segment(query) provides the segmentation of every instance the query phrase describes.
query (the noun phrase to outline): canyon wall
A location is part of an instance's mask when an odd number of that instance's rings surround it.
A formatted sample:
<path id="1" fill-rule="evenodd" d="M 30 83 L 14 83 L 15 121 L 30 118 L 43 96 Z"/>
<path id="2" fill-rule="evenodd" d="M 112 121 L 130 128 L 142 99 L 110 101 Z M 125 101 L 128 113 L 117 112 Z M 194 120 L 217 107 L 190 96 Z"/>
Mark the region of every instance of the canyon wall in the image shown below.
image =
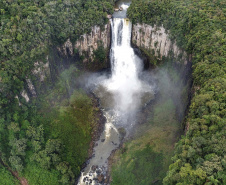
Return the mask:
<path id="1" fill-rule="evenodd" d="M 57 58 L 52 58 L 49 56 L 46 57 L 46 62 L 39 61 L 35 63 L 35 67 L 33 71 L 34 76 L 38 79 L 39 83 L 42 83 L 54 73 L 53 67 L 55 67 L 64 69 L 63 65 L 68 62 L 68 66 L 74 63 L 79 62 L 85 64 L 90 64 L 95 63 L 94 58 L 94 53 L 101 45 L 105 50 L 105 61 L 102 61 L 102 64 L 106 65 L 108 58 L 107 56 L 110 49 L 111 39 L 111 26 L 109 21 L 102 29 L 98 26 L 91 27 L 91 33 L 82 35 L 73 43 L 69 38 L 62 46 L 56 47 L 56 52 L 52 55 L 59 55 L 56 57 L 60 58 L 60 61 L 56 62 Z M 174 58 L 176 64 L 177 63 L 184 64 L 183 70 L 190 67 L 191 56 L 189 56 L 182 50 L 177 46 L 176 42 L 171 41 L 169 35 L 166 31 L 163 26 L 160 27 L 152 26 L 145 24 L 134 24 L 132 30 L 132 44 L 143 51 L 150 59 L 151 64 L 154 55 L 158 60 L 163 60 L 165 56 L 165 58 Z M 28 79 L 27 89 L 29 92 L 27 94 L 31 96 L 36 96 L 35 89 L 35 85 L 31 85 L 32 81 Z M 101 68 L 100 63 L 95 64 Z M 24 96 L 27 92 L 23 91 Z M 26 100 L 28 97 L 26 94 Z"/>
<path id="2" fill-rule="evenodd" d="M 95 65 L 100 67 L 106 65 L 108 58 L 108 53 L 110 50 L 111 36 L 110 32 L 111 27 L 110 22 L 102 28 L 98 26 L 91 27 L 91 33 L 81 35 L 79 39 L 74 42 L 74 43 L 69 39 L 63 44 L 55 49 L 52 49 L 52 53 L 46 56 L 45 61 L 37 61 L 34 66 L 34 70 L 32 72 L 34 79 L 27 79 L 26 82 L 27 83 L 25 89 L 20 93 L 28 102 L 32 96 L 34 97 L 39 93 L 37 92 L 41 85 L 45 83 L 48 79 L 54 80 L 57 75 L 62 71 L 72 64 L 81 63 L 88 65 L 97 62 L 94 61 L 95 57 L 94 52 L 100 47 L 104 48 L 105 56 L 105 60 L 100 62 Z"/>
<path id="3" fill-rule="evenodd" d="M 110 36 L 110 27 L 111 29 L 110 22 L 104 26 L 105 27 L 101 29 L 99 26 L 95 26 L 91 28 L 91 32 L 89 34 L 85 34 L 81 35 L 79 39 L 74 43 L 71 42 L 69 38 L 62 46 L 57 48 L 60 53 L 66 56 L 71 55 L 71 56 L 74 55 L 74 52 L 78 52 L 80 56 L 84 56 L 82 60 L 84 62 L 91 62 L 94 60 L 94 56 L 93 55 L 95 50 L 97 50 L 99 46 L 103 46 L 105 48 L 103 49 L 109 50 L 110 48 L 111 39 Z"/>
<path id="4" fill-rule="evenodd" d="M 177 46 L 176 42 L 174 42 L 170 39 L 169 35 L 166 31 L 163 26 L 160 27 L 152 26 L 145 24 L 135 24 L 134 26 L 133 24 L 132 37 L 132 44 L 144 51 L 146 55 L 150 56 L 150 55 L 154 56 L 158 59 L 162 61 L 163 57 L 172 57 L 176 59 L 176 62 L 182 61 L 185 65 L 187 64 L 188 60 L 190 60 L 186 53 Z"/>

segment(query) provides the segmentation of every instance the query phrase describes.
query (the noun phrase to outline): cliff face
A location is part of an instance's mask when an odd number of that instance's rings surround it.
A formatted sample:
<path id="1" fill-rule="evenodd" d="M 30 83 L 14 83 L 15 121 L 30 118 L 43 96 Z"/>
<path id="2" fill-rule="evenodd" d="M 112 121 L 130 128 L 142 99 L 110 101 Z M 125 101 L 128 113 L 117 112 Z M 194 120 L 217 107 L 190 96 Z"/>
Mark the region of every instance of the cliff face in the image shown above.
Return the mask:
<path id="1" fill-rule="evenodd" d="M 139 48 L 146 51 L 146 55 L 148 53 L 155 56 L 156 58 L 161 60 L 164 57 L 171 57 L 173 53 L 173 57 L 184 62 L 184 64 L 187 64 L 187 60 L 188 56 L 187 56 L 186 52 L 182 51 L 177 45 L 176 42 L 172 42 L 169 37 L 169 36 L 164 28 L 165 27 L 157 27 L 155 26 L 153 27 L 149 25 L 145 24 L 135 24 L 137 25 L 133 25 L 132 36 L 132 43 Z"/>
<path id="2" fill-rule="evenodd" d="M 110 36 L 110 23 L 109 23 L 104 26 L 104 29 L 100 30 L 102 29 L 98 26 L 96 26 L 92 27 L 91 31 L 89 34 L 85 34 L 81 35 L 79 39 L 74 43 L 71 42 L 69 38 L 62 46 L 57 48 L 60 53 L 66 56 L 71 55 L 72 57 L 75 53 L 73 52 L 78 52 L 80 56 L 83 56 L 83 62 L 91 62 L 94 60 L 94 56 L 93 55 L 95 50 L 97 50 L 99 46 L 103 46 L 105 50 L 106 49 L 109 50 L 110 46 L 111 39 Z"/>
<path id="3" fill-rule="evenodd" d="M 39 62 L 35 63 L 35 68 L 33 73 L 36 78 L 41 83 L 51 76 L 53 72 L 55 72 L 52 68 L 54 66 L 58 68 L 64 69 L 63 65 L 67 64 L 68 65 L 78 61 L 88 64 L 94 63 L 94 53 L 101 45 L 106 51 L 106 56 L 110 49 L 111 37 L 111 28 L 110 22 L 105 25 L 103 29 L 97 26 L 92 27 L 90 33 L 81 35 L 79 39 L 73 44 L 69 38 L 61 47 L 57 47 L 57 52 L 61 59 L 58 63 L 56 62 L 57 58 L 52 58 L 51 60 L 49 56 L 46 57 L 47 63 Z M 137 47 L 144 51 L 148 55 L 152 57 L 155 56 L 156 58 L 161 60 L 164 57 L 174 58 L 185 66 L 189 63 L 190 59 L 185 52 L 178 47 L 176 43 L 171 41 L 164 27 L 153 27 L 149 25 L 145 24 L 137 24 L 133 25 L 132 34 L 132 43 Z M 32 81 L 28 79 L 27 84 L 27 88 L 29 96 L 36 96 L 36 90 L 35 85 L 32 85 Z M 94 65 L 99 66 L 108 62 L 106 61 L 102 61 L 101 60 L 102 64 L 98 63 Z M 25 98 L 25 91 L 22 93 Z M 53 55 L 57 55 L 56 53 Z"/>
<path id="4" fill-rule="evenodd" d="M 36 80 L 26 79 L 26 85 L 25 89 L 20 93 L 28 102 L 30 99 L 30 97 L 36 97 L 38 89 L 37 86 L 39 87 L 48 79 L 53 78 L 61 71 L 65 69 L 65 66 L 69 66 L 69 65 L 77 62 L 81 62 L 89 64 L 94 62 L 94 51 L 98 49 L 101 45 L 106 51 L 106 57 L 110 48 L 111 39 L 110 36 L 110 22 L 105 25 L 102 30 L 99 26 L 95 26 L 91 28 L 91 32 L 89 34 L 85 34 L 81 35 L 79 39 L 73 44 L 69 38 L 61 47 L 57 47 L 57 51 L 50 57 L 51 54 L 46 57 L 46 62 L 41 61 L 37 61 L 34 66 L 33 74 Z M 106 58 L 106 61 L 102 61 L 102 64 L 108 63 Z M 95 65 L 100 65 L 99 63 Z"/>

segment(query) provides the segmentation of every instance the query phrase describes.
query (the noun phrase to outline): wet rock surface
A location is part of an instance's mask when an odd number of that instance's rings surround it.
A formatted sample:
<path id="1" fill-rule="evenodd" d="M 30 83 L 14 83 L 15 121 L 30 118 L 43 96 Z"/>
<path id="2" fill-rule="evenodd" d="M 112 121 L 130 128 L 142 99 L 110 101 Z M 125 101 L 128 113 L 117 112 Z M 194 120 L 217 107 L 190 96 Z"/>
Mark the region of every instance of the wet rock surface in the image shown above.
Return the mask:
<path id="1" fill-rule="evenodd" d="M 83 180 L 82 180 L 84 184 L 89 185 L 93 184 L 96 185 L 105 185 L 109 184 L 109 177 L 107 175 L 106 170 L 107 172 L 106 167 L 103 166 L 93 165 L 87 176 L 83 177 Z"/>

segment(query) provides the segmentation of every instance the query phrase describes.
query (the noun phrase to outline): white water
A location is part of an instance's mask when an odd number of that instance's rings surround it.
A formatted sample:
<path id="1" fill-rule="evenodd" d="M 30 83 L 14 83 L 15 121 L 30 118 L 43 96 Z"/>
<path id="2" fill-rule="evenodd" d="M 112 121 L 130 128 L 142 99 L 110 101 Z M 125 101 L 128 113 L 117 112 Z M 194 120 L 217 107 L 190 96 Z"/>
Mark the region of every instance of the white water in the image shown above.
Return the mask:
<path id="1" fill-rule="evenodd" d="M 141 100 L 143 96 L 153 94 L 151 87 L 139 80 L 138 76 L 141 71 L 142 67 L 142 62 L 140 58 L 135 55 L 133 48 L 131 48 L 131 34 L 132 24 L 128 19 L 124 18 L 114 18 L 111 20 L 112 36 L 112 42 L 110 55 L 112 75 L 110 79 L 102 80 L 100 84 L 108 93 L 102 96 L 104 93 L 102 89 L 100 90 L 101 96 L 97 92 L 96 95 L 101 99 L 105 99 L 104 96 L 110 99 L 111 106 L 109 106 L 111 110 L 108 111 L 104 110 L 104 114 L 107 120 L 105 125 L 105 129 L 95 147 L 94 148 L 94 156 L 90 159 L 89 163 L 82 173 L 78 183 L 80 185 L 88 185 L 105 184 L 106 175 L 108 164 L 108 158 L 113 150 L 119 146 L 120 142 L 120 135 L 118 131 L 118 127 L 122 127 L 126 129 L 127 125 L 126 123 L 122 121 L 122 117 L 132 112 L 133 114 L 143 102 Z M 127 4 L 122 6 L 124 9 L 128 8 Z M 112 97 L 107 97 L 111 95 Z M 149 100 L 151 99 L 149 95 Z"/>
<path id="2" fill-rule="evenodd" d="M 111 23 L 112 27 L 112 43 L 110 57 L 111 57 L 112 73 L 112 78 L 104 82 L 104 84 L 110 92 L 111 90 L 115 96 L 116 110 L 119 110 L 121 112 L 128 111 L 134 108 L 134 99 L 137 94 L 141 88 L 141 82 L 138 78 L 138 74 L 140 70 L 141 61 L 134 53 L 133 49 L 130 45 L 131 39 L 131 30 L 132 24 L 128 19 L 118 18 L 114 18 Z"/>

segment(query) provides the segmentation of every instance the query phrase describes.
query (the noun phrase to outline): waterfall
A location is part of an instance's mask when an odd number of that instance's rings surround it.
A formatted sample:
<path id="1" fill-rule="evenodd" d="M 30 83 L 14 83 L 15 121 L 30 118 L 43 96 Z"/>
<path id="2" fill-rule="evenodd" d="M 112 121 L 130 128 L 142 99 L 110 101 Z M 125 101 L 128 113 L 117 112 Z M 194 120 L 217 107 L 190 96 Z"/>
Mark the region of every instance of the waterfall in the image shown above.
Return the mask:
<path id="1" fill-rule="evenodd" d="M 142 61 L 136 56 L 132 47 L 131 46 L 131 33 L 132 25 L 129 19 L 123 18 L 114 18 L 111 20 L 112 32 L 112 42 L 110 54 L 111 65 L 112 75 L 111 79 L 107 80 L 105 84 L 108 90 L 112 92 L 116 95 L 116 101 L 117 107 L 115 108 L 121 111 L 127 111 L 134 107 L 134 100 L 137 99 L 136 97 L 140 91 L 141 87 L 141 82 L 138 77 L 139 72 L 141 71 L 141 67 Z"/>
<path id="2" fill-rule="evenodd" d="M 93 79 L 91 80 L 95 81 L 96 89 L 94 93 L 99 97 L 106 121 L 104 131 L 101 135 L 94 148 L 94 153 L 92 158 L 88 162 L 88 164 L 82 173 L 78 182 L 78 185 L 92 185 L 107 184 L 108 182 L 107 172 L 108 164 L 108 159 L 112 151 L 119 147 L 122 137 L 118 131 L 119 127 L 122 131 L 122 128 L 126 130 L 128 126 L 127 123 L 129 122 L 131 128 L 131 122 L 127 119 L 130 115 L 134 116 L 136 111 L 139 107 L 153 98 L 153 92 L 151 87 L 139 79 L 139 74 L 142 68 L 142 60 L 135 54 L 133 49 L 131 46 L 131 37 L 132 23 L 126 18 L 113 18 L 111 21 L 112 37 L 112 41 L 110 53 L 111 67 L 111 77 L 103 80 Z M 129 7 L 125 5 L 123 6 L 125 9 Z M 126 116 L 126 121 L 123 120 Z M 134 117 L 131 118 L 134 122 Z"/>

